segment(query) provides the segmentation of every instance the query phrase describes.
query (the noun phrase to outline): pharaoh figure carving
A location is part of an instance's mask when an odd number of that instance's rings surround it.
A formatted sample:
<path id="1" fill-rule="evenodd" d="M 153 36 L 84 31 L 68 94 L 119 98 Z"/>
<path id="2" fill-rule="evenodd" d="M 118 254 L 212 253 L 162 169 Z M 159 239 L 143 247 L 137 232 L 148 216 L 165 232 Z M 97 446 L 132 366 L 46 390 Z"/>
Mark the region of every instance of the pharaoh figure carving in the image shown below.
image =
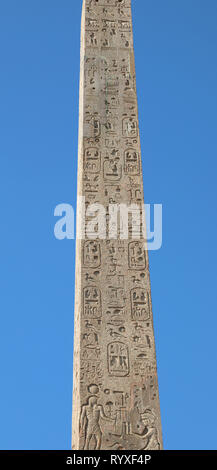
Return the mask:
<path id="1" fill-rule="evenodd" d="M 83 0 L 81 35 L 81 57 L 78 166 L 78 196 L 85 199 L 84 209 L 101 204 L 105 210 L 106 236 L 101 238 L 98 231 L 93 228 L 90 235 L 86 228 L 94 210 L 88 210 L 88 221 L 80 217 L 82 211 L 78 202 L 78 231 L 83 235 L 76 240 L 76 265 L 73 398 L 72 448 L 80 450 L 157 450 L 162 449 L 162 438 L 151 297 L 148 256 L 140 223 L 136 224 L 130 219 L 128 237 L 122 237 L 123 228 L 121 222 L 115 234 L 115 225 L 111 221 L 110 205 L 137 205 L 142 212 L 143 201 L 143 186 L 134 58 L 132 26 L 131 0 Z"/>

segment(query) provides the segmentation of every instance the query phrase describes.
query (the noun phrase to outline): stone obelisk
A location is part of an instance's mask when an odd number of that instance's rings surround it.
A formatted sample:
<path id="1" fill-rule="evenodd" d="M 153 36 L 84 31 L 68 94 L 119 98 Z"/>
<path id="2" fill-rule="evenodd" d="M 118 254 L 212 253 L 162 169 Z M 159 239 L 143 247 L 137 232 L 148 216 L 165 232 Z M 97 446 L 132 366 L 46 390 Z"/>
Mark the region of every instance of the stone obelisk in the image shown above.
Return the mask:
<path id="1" fill-rule="evenodd" d="M 72 427 L 72 448 L 88 450 L 162 450 L 162 438 L 150 286 L 148 256 L 143 237 L 135 237 L 135 225 L 129 223 L 129 236 L 123 238 L 120 225 L 116 238 L 110 223 L 112 215 L 111 209 L 121 204 L 143 206 L 143 187 L 139 131 L 132 28 L 131 0 L 83 0 L 81 35 L 81 59 L 79 125 L 78 186 L 77 227 L 79 235 L 76 244 L 76 275 L 75 300 L 73 418 Z M 105 208 L 106 238 L 86 231 L 95 207 L 100 204 Z M 88 215 L 85 226 L 82 213 L 91 206 Z"/>

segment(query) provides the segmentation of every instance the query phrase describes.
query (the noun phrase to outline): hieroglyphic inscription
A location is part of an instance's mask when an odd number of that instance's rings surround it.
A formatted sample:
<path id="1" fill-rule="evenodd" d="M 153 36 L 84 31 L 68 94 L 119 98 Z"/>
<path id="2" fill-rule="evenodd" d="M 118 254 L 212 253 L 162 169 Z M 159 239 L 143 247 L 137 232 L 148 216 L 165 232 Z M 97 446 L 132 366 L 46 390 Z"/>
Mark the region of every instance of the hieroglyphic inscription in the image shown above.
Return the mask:
<path id="1" fill-rule="evenodd" d="M 101 295 L 100 290 L 96 287 L 91 287 L 93 286 L 84 288 L 84 308 L 83 313 L 85 318 L 89 318 L 93 319 L 96 318 L 100 318 L 102 313 L 101 310 Z"/>
<path id="2" fill-rule="evenodd" d="M 135 320 L 145 321 L 149 319 L 150 315 L 149 295 L 146 291 L 145 289 L 139 288 L 133 288 L 131 292 L 131 305 L 132 319 Z"/>
<path id="3" fill-rule="evenodd" d="M 109 374 L 114 376 L 121 377 L 127 375 L 129 372 L 129 357 L 128 346 L 120 342 L 116 342 L 108 345 L 108 368 Z"/>
<path id="4" fill-rule="evenodd" d="M 143 192 L 141 153 L 139 131 L 132 29 L 131 0 L 83 0 L 81 46 L 80 110 L 78 182 L 78 195 L 85 197 L 85 209 L 89 208 L 85 229 L 85 239 L 78 241 L 76 261 L 74 366 L 73 431 L 72 445 L 74 449 L 95 450 L 157 450 L 162 448 L 162 441 L 154 338 L 148 260 L 140 223 L 129 219 L 129 239 L 122 237 L 123 222 L 119 221 L 118 229 L 115 236 L 115 222 L 111 220 L 110 207 L 121 204 L 136 205 L 142 212 Z M 106 238 L 99 238 L 94 231 L 87 233 L 87 223 L 95 213 L 89 206 L 97 203 L 104 206 L 106 218 Z"/>
<path id="5" fill-rule="evenodd" d="M 95 268 L 100 266 L 101 262 L 101 254 L 100 243 L 97 241 L 92 241 L 92 240 L 84 243 L 83 248 L 83 260 L 84 266 L 90 267 L 91 268 Z"/>

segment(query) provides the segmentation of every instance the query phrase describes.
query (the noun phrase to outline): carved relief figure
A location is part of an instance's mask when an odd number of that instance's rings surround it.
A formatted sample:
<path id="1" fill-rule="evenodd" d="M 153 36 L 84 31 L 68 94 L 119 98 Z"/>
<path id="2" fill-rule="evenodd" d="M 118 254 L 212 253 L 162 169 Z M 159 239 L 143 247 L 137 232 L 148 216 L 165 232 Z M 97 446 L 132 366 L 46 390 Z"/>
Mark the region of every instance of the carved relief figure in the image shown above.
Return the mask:
<path id="1" fill-rule="evenodd" d="M 156 418 L 154 413 L 149 409 L 147 409 L 141 416 L 142 423 L 143 423 L 145 427 L 145 431 L 144 438 L 147 442 L 145 443 L 144 450 L 160 450 L 160 445 L 158 437 L 158 433 L 156 425 Z"/>
<path id="2" fill-rule="evenodd" d="M 96 440 L 95 441 L 95 446 L 94 450 L 100 450 L 102 441 L 102 431 L 100 425 L 100 418 L 113 423 L 113 420 L 105 415 L 104 410 L 102 405 L 98 404 L 98 399 L 95 395 L 88 398 L 88 403 L 82 407 L 80 423 L 81 435 L 84 435 L 85 441 L 84 446 L 84 450 L 90 450 L 90 444 L 92 439 Z"/>

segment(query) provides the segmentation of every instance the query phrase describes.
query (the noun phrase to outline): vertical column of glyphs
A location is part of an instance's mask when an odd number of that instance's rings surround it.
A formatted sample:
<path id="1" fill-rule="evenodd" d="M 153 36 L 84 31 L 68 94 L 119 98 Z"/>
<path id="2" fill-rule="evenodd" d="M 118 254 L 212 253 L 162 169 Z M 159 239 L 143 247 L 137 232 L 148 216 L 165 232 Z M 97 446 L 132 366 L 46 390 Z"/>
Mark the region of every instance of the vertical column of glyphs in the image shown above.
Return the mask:
<path id="1" fill-rule="evenodd" d="M 83 90 L 80 105 L 82 120 L 80 124 L 79 179 L 79 196 L 85 197 L 86 209 L 90 204 L 101 203 L 106 211 L 106 240 L 98 239 L 93 233 L 77 246 L 77 272 L 79 277 L 76 294 L 78 298 L 76 317 L 77 340 L 75 348 L 77 372 L 74 376 L 74 394 L 73 413 L 78 416 L 73 421 L 73 447 L 81 449 L 133 449 L 162 449 L 161 427 L 150 289 L 148 258 L 142 237 L 138 239 L 132 238 L 132 224 L 129 224 L 129 239 L 123 239 L 120 225 L 117 239 L 113 238 L 111 225 L 109 233 L 110 204 L 136 204 L 143 208 L 143 189 L 134 62 L 131 10 L 131 0 L 84 0 L 83 32 L 84 44 L 81 55 L 82 70 L 81 75 Z M 140 224 L 136 234 L 142 233 Z"/>

